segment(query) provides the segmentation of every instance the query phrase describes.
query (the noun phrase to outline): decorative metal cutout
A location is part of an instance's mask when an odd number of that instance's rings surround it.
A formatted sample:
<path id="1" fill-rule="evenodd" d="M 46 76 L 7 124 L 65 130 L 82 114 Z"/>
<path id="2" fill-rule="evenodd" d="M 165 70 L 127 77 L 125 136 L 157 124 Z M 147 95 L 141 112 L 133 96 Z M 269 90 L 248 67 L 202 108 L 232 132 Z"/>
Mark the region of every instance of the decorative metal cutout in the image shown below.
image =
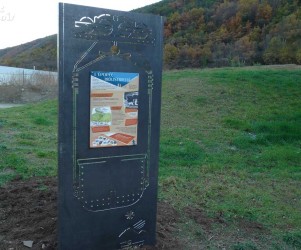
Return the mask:
<path id="1" fill-rule="evenodd" d="M 130 240 L 128 241 L 127 241 L 120 243 L 121 247 L 120 249 L 128 249 L 126 250 L 133 249 L 137 249 L 138 247 L 142 247 L 144 244 L 144 240 L 140 241 L 133 242 Z"/>
<path id="2" fill-rule="evenodd" d="M 130 220 L 134 219 L 135 215 L 135 214 L 132 210 L 130 211 L 125 214 L 125 216 L 127 220 Z"/>
<path id="3" fill-rule="evenodd" d="M 102 14 L 98 16 L 90 17 L 83 17 L 79 20 L 75 22 L 74 37 L 88 40 L 103 41 L 117 41 L 120 43 L 145 44 L 155 44 L 155 38 L 153 37 L 152 30 L 147 27 L 144 23 L 137 22 L 134 20 L 127 17 L 122 16 L 118 16 L 107 14 Z"/>
<path id="4" fill-rule="evenodd" d="M 84 209 L 93 212 L 97 212 L 128 207 L 129 207 L 137 203 L 141 198 L 148 184 L 147 175 L 145 171 L 146 159 L 146 155 L 130 155 L 132 156 L 106 157 L 102 158 L 86 159 L 77 160 L 78 173 L 75 176 L 75 190 L 74 194 Z M 99 183 L 90 184 L 89 180 L 93 174 L 99 177 Z M 134 178 L 130 179 L 125 179 L 126 173 L 131 171 Z M 115 173 L 110 172 L 113 167 Z M 110 161 L 113 157 L 114 161 Z M 131 190 L 131 193 L 126 191 Z"/>
<path id="5" fill-rule="evenodd" d="M 120 238 L 128 233 L 128 234 L 132 233 L 138 235 L 140 235 L 146 232 L 146 231 L 142 229 L 145 227 L 146 222 L 145 220 L 141 220 L 139 221 L 133 225 L 127 228 L 122 232 L 120 233 L 119 238 Z"/>
<path id="6" fill-rule="evenodd" d="M 74 195 L 82 205 L 83 208 L 89 211 L 97 212 L 126 207 L 134 205 L 142 198 L 144 191 L 149 185 L 150 149 L 152 114 L 151 110 L 152 106 L 153 74 L 150 64 L 143 56 L 138 53 L 133 54 L 128 52 L 123 54 L 115 41 L 112 42 L 111 50 L 107 52 L 103 52 L 97 49 L 101 41 L 95 41 L 90 46 L 80 57 L 74 65 L 72 74 L 73 84 L 74 126 L 73 130 L 74 144 L 73 162 L 74 166 L 74 185 Z M 81 175 L 84 175 L 85 169 L 93 164 L 103 165 L 104 163 L 101 158 L 95 159 L 77 159 L 76 154 L 77 151 L 76 146 L 77 139 L 76 130 L 77 125 L 76 123 L 78 95 L 79 84 L 78 79 L 80 72 L 90 66 L 109 57 L 117 57 L 124 61 L 127 61 L 133 65 L 144 71 L 147 76 L 148 82 L 148 101 L 149 105 L 148 138 L 148 150 L 144 156 L 144 159 L 140 169 L 132 169 L 134 175 L 138 176 L 136 182 L 140 184 L 139 192 L 135 188 L 126 194 L 120 194 L 114 189 L 106 191 L 107 196 L 99 195 L 95 195 L 90 199 L 86 198 L 89 192 L 84 186 L 85 178 Z M 143 39 L 150 42 L 151 29 L 147 29 L 146 25 L 135 22 L 128 18 L 124 17 L 112 16 L 108 14 L 102 14 L 93 18 L 85 17 L 75 22 L 75 29 L 79 30 L 75 33 L 75 37 L 80 38 L 84 38 L 90 40 L 101 39 L 102 42 L 105 37 L 114 38 L 120 40 L 127 38 L 133 39 L 138 37 L 137 43 Z M 131 196 L 135 195 L 128 200 L 119 199 L 123 196 Z M 107 202 L 107 199 L 111 199 L 115 201 Z M 140 178 L 138 171 L 141 171 Z M 122 158 L 127 156 L 118 156 Z M 152 43 L 155 41 L 152 38 Z M 141 34 L 144 34 L 143 38 Z M 101 192 L 104 190 L 98 190 Z"/>

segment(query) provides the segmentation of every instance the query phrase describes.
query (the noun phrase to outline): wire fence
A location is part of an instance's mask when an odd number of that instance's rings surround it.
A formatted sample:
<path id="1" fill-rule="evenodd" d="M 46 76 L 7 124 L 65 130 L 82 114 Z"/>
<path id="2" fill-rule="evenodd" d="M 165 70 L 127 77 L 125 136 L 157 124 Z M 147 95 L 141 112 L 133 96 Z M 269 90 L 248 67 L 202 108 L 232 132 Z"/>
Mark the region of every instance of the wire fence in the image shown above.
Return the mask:
<path id="1" fill-rule="evenodd" d="M 58 91 L 58 76 L 57 72 L 42 71 L 38 70 L 33 70 L 21 69 L 13 68 L 13 70 L 9 69 L 5 72 L 5 68 L 0 67 L 0 70 L 2 69 L 2 72 L 0 71 L 0 103 L 24 103 L 56 98 Z"/>
<path id="2" fill-rule="evenodd" d="M 30 72 L 29 70 L 29 72 L 25 70 L 20 70 L 20 71 L 8 73 L 1 73 L 0 71 L 0 85 L 9 84 L 17 84 L 21 85 L 28 84 L 38 84 L 42 82 L 48 82 L 53 83 L 57 82 L 57 72 L 43 71 L 38 71 L 34 70 Z"/>

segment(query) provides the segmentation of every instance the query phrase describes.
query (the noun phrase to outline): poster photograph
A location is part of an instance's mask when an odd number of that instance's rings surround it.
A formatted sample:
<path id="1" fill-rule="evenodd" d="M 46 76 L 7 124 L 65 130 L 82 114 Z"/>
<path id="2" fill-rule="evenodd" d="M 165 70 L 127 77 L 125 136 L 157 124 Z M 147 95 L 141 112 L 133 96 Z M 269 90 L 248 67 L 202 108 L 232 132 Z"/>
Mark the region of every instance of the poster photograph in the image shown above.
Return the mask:
<path id="1" fill-rule="evenodd" d="M 90 94 L 90 147 L 93 148 L 105 147 L 124 146 L 132 146 L 137 144 L 138 109 L 139 85 L 139 73 L 119 72 L 90 71 L 90 85 L 91 89 Z"/>

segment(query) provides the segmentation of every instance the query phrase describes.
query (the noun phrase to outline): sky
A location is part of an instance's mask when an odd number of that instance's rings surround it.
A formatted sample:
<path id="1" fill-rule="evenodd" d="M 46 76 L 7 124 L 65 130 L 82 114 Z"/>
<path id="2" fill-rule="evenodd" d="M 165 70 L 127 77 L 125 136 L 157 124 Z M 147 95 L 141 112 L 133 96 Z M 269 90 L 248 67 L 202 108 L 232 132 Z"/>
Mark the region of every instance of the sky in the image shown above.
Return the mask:
<path id="1" fill-rule="evenodd" d="M 88 6 L 125 11 L 128 11 L 158 2 L 161 0 L 67 0 L 63 1 L 53 0 L 0 0 L 0 49 L 19 45 L 39 38 L 58 33 L 58 3 L 62 2 Z"/>

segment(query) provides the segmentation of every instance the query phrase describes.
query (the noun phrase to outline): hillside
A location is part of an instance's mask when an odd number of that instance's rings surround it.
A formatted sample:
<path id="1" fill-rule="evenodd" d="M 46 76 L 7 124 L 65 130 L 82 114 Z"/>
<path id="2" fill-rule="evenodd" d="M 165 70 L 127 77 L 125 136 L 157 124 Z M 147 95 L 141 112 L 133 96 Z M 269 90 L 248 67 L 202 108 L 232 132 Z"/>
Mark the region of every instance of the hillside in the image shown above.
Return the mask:
<path id="1" fill-rule="evenodd" d="M 56 70 L 57 66 L 57 35 L 52 35 L 44 38 L 41 38 L 27 43 L 12 47 L 0 50 L 0 65 L 27 68 L 33 68 L 33 66 L 40 70 L 48 70 L 52 71 Z"/>
<path id="2" fill-rule="evenodd" d="M 166 68 L 207 67 L 235 66 L 261 64 L 301 64 L 301 2 L 297 0 L 165 0 L 133 11 L 142 13 L 151 13 L 166 16 L 165 33 L 164 62 Z M 53 70 L 56 66 L 56 35 L 49 37 L 18 46 L 4 50 L 0 50 L 0 64 L 12 66 L 29 67 L 36 65 L 41 68 Z"/>
<path id="3" fill-rule="evenodd" d="M 171 68 L 213 66 L 231 66 L 261 64 L 281 64 L 292 63 L 301 64 L 301 2 L 297 0 L 178 0 L 166 0 L 159 3 L 138 10 L 137 11 L 164 15 L 168 17 L 165 27 L 165 64 Z"/>

